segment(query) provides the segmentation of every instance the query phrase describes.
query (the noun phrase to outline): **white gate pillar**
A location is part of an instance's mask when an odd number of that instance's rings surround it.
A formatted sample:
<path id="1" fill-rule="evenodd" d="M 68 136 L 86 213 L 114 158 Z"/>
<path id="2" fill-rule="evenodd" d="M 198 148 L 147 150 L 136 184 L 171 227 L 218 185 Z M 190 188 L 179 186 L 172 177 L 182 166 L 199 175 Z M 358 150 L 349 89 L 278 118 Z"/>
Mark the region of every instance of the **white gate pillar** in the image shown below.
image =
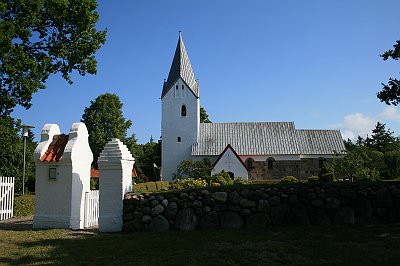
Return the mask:
<path id="1" fill-rule="evenodd" d="M 100 173 L 99 184 L 99 189 L 100 193 L 99 198 L 99 231 L 104 232 L 117 232 L 122 231 L 123 221 L 123 200 L 125 193 L 132 191 L 132 172 L 134 161 L 134 159 L 128 149 L 119 139 L 114 138 L 109 142 L 107 143 L 98 160 L 98 164 Z"/>

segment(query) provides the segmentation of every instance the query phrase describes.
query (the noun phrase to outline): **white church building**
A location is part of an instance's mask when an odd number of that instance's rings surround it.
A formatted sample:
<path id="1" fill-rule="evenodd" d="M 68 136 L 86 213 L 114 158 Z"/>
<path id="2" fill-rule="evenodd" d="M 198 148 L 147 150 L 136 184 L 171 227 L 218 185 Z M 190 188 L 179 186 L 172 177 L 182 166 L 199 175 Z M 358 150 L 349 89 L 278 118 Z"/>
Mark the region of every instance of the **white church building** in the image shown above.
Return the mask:
<path id="1" fill-rule="evenodd" d="M 200 96 L 199 85 L 196 79 L 181 35 L 180 35 L 168 77 L 164 84 L 161 97 L 162 107 L 162 123 L 161 127 L 162 135 L 162 175 L 164 180 L 171 181 L 179 163 L 184 160 L 199 160 L 207 157 L 215 165 L 212 174 L 224 171 L 229 173 L 232 178 L 241 177 L 247 179 L 261 179 L 280 178 L 287 175 L 303 178 L 313 175 L 318 175 L 324 164 L 336 156 L 345 154 L 345 147 L 339 130 L 314 130 L 296 129 L 293 122 L 248 122 L 226 123 L 200 123 Z"/>

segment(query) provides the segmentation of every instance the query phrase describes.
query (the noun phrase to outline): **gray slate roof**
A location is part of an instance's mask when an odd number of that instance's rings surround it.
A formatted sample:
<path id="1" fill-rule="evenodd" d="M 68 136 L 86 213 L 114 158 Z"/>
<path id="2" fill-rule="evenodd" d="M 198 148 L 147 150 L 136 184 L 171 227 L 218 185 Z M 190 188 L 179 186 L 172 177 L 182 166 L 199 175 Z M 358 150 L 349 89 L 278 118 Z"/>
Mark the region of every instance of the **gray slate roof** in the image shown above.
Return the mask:
<path id="1" fill-rule="evenodd" d="M 178 78 L 182 78 L 183 80 L 196 97 L 199 97 L 198 81 L 196 80 L 188 55 L 181 35 L 180 33 L 178 42 L 175 53 L 167 80 L 164 84 L 162 93 L 161 98 L 163 98 L 171 88 Z"/>
<path id="2" fill-rule="evenodd" d="M 293 122 L 242 122 L 240 123 L 201 123 L 199 129 L 199 137 L 198 142 L 192 146 L 192 155 L 197 156 L 208 156 L 219 155 L 229 143 L 239 155 L 287 155 L 310 154 L 330 154 L 339 153 L 345 150 L 344 144 L 339 130 L 296 130 Z"/>

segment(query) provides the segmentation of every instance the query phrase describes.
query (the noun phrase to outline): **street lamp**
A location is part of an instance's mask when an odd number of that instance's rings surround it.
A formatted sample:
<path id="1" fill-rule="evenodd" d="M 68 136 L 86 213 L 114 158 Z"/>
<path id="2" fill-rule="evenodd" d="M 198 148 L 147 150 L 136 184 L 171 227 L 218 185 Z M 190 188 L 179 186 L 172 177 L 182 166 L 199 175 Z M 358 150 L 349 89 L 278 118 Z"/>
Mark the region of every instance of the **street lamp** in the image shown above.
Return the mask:
<path id="1" fill-rule="evenodd" d="M 22 193 L 24 196 L 25 184 L 25 178 L 26 160 L 26 139 L 28 136 L 29 130 L 30 128 L 34 128 L 34 126 L 30 125 L 21 125 L 20 128 L 22 128 L 23 132 L 22 134 L 24 142 L 23 151 L 23 180 L 22 189 Z"/>

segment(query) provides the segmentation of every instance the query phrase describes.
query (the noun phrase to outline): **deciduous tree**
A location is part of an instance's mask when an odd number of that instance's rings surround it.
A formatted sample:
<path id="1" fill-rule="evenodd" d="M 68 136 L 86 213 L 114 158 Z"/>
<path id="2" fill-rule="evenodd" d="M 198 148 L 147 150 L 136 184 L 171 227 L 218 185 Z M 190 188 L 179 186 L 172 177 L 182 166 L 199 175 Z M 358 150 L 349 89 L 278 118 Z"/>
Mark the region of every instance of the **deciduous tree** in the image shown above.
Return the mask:
<path id="1" fill-rule="evenodd" d="M 97 168 L 97 160 L 106 143 L 112 138 L 117 138 L 126 143 L 126 138 L 127 130 L 131 127 L 132 123 L 131 120 L 126 120 L 122 112 L 122 104 L 118 96 L 114 94 L 107 93 L 97 97 L 93 102 L 92 100 L 89 107 L 85 108 L 81 121 L 86 124 L 89 134 L 89 144 L 93 153 L 94 160 L 92 165 Z"/>
<path id="2" fill-rule="evenodd" d="M 81 75 L 96 73 L 97 63 L 94 54 L 105 41 L 106 31 L 99 31 L 95 27 L 99 17 L 96 11 L 97 4 L 95 0 L 1 0 L 0 4 L 0 107 L 0 115 L 5 116 L 10 114 L 16 105 L 20 105 L 28 109 L 31 105 L 32 94 L 45 87 L 45 83 L 51 74 L 60 73 L 65 80 L 72 84 L 70 74 L 75 70 Z"/>
<path id="3" fill-rule="evenodd" d="M 377 97 L 383 102 L 384 102 L 389 105 L 391 104 L 394 105 L 398 105 L 400 102 L 400 80 L 394 78 L 390 78 L 388 84 L 381 84 L 383 85 L 383 89 L 379 92 L 377 93 Z M 392 49 L 388 50 L 381 55 L 381 56 L 385 61 L 389 59 L 398 60 L 400 57 L 400 40 L 397 40 L 395 45 L 393 45 L 394 49 Z"/>

